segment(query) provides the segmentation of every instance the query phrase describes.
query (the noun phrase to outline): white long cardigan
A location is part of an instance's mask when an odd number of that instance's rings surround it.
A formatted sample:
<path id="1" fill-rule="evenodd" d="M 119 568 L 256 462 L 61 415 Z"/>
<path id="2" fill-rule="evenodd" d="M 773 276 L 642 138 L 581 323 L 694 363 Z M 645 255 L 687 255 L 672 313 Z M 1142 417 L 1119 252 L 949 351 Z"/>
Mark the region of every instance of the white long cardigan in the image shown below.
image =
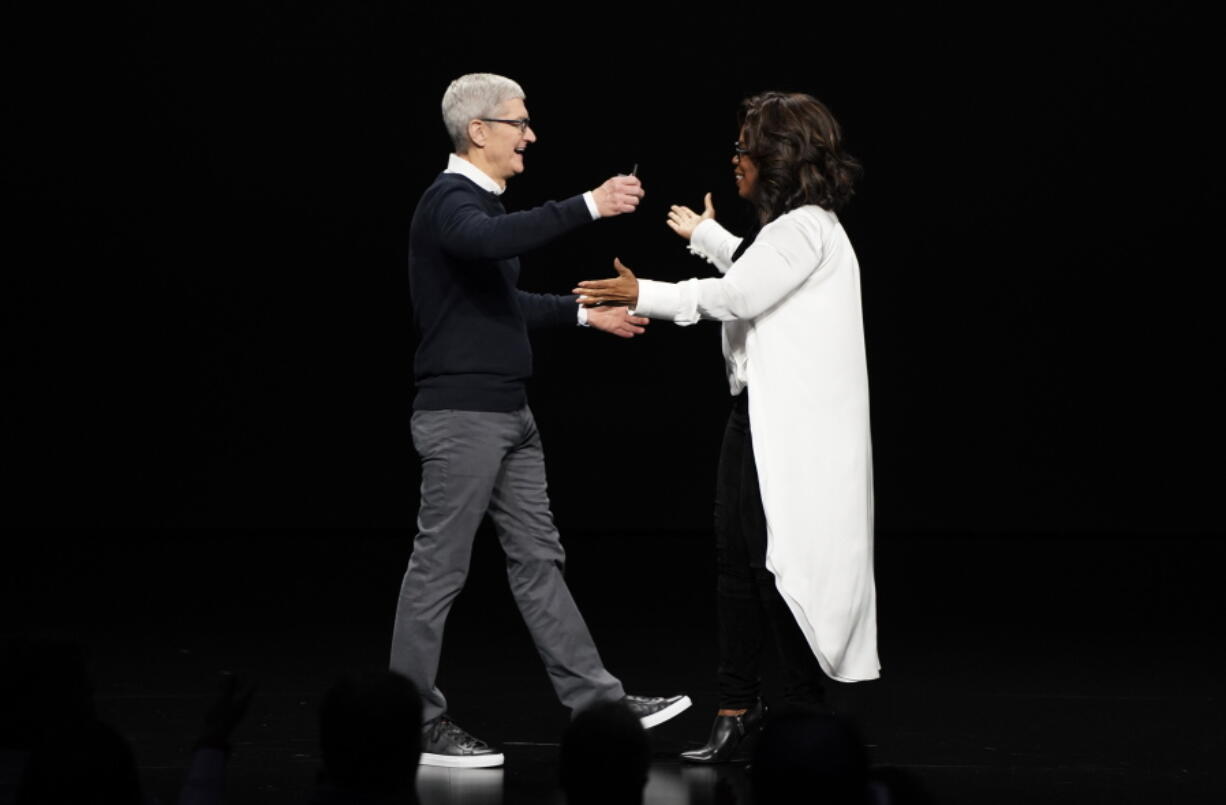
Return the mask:
<path id="1" fill-rule="evenodd" d="M 873 567 L 873 503 L 869 403 L 858 263 L 845 231 L 834 214 L 814 205 L 792 210 L 768 224 L 736 263 L 731 257 L 741 240 L 712 220 L 701 222 L 692 235 L 690 250 L 712 262 L 725 276 L 671 284 L 640 279 L 636 314 L 690 325 L 704 318 L 723 321 L 723 344 L 733 396 L 750 386 L 750 426 L 767 525 L 767 567 L 826 675 L 845 683 L 878 678 L 880 669 L 876 644 L 876 600 Z"/>

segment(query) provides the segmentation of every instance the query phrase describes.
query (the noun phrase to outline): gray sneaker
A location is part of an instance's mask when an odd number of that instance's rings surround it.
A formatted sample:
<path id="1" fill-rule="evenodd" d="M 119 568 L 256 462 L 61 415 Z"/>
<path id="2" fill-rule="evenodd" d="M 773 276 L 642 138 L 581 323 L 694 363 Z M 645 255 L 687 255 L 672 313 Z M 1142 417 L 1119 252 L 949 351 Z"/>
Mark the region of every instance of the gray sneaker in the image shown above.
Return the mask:
<path id="1" fill-rule="evenodd" d="M 481 768 L 501 766 L 504 762 L 504 755 L 466 732 L 446 716 L 443 715 L 423 725 L 421 765 L 460 768 Z"/>
<path id="2" fill-rule="evenodd" d="M 691 699 L 685 695 L 679 695 L 668 697 L 650 697 L 631 695 L 626 695 L 623 701 L 636 716 L 638 716 L 643 727 L 649 729 L 667 721 L 679 714 L 691 706 Z"/>

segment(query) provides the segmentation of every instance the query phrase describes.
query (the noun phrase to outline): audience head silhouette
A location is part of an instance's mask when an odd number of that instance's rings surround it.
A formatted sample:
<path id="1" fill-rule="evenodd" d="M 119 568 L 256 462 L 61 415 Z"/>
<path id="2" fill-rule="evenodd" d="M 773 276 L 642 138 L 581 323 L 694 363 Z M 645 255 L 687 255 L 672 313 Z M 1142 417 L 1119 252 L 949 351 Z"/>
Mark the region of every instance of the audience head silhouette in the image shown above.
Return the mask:
<path id="1" fill-rule="evenodd" d="M 74 642 L 56 639 L 16 637 L 5 641 L 1 655 L 3 701 L 0 705 L 0 720 L 4 725 L 2 741 L 4 748 L 22 753 L 26 756 L 13 801 L 17 803 L 103 803 L 107 805 L 140 805 L 144 802 L 134 755 L 128 742 L 115 730 L 97 719 L 84 651 Z"/>
<path id="2" fill-rule="evenodd" d="M 401 801 L 414 801 L 416 773 L 421 749 L 421 699 L 413 685 L 404 676 L 388 671 L 346 675 L 328 690 L 321 703 L 319 716 L 320 738 L 324 782 L 335 789 L 371 797 L 391 797 Z"/>
<path id="3" fill-rule="evenodd" d="M 760 805 L 806 801 L 828 805 L 864 805 L 868 788 L 868 771 L 867 758 L 858 735 L 843 720 L 830 715 L 798 712 L 772 717 L 768 720 L 754 753 L 751 774 L 755 801 Z M 803 798 L 797 796 L 798 792 L 806 792 Z"/>
<path id="4" fill-rule="evenodd" d="M 650 751 L 646 734 L 638 718 L 621 702 L 607 702 L 595 705 L 579 713 L 568 727 L 564 735 L 561 750 L 561 784 L 570 805 L 641 805 L 648 774 Z"/>

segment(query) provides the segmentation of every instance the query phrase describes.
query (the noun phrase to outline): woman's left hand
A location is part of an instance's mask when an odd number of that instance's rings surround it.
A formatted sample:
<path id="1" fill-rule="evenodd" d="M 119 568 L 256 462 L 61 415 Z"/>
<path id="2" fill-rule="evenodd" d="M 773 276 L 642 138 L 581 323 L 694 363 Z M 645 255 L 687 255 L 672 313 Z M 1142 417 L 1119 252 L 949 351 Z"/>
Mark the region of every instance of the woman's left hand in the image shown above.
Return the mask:
<path id="1" fill-rule="evenodd" d="M 625 305 L 633 308 L 638 302 L 638 281 L 634 274 L 615 257 L 614 268 L 618 275 L 615 279 L 581 281 L 572 292 L 580 295 L 579 303 L 588 306 L 599 304 Z"/>

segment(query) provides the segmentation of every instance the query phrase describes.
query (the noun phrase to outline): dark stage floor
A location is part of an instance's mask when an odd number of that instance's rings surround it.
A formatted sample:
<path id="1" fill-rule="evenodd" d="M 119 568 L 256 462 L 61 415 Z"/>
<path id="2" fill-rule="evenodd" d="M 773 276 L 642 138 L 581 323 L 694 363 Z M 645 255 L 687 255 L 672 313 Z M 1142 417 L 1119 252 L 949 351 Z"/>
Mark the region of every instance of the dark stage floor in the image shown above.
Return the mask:
<path id="1" fill-rule="evenodd" d="M 1221 800 L 1226 723 L 1222 694 L 1226 655 L 1220 636 L 1224 594 L 1216 579 L 1226 557 L 1226 542 L 1210 538 L 934 537 L 898 535 L 878 538 L 882 681 L 833 690 L 836 706 L 858 720 L 876 765 L 903 768 L 940 803 L 1196 803 Z M 229 769 L 230 803 L 303 803 L 311 793 L 318 762 L 315 711 L 320 694 L 342 670 L 383 666 L 399 582 L 409 552 L 409 536 L 299 533 L 197 534 L 182 532 L 135 537 L 97 534 L 11 536 L 3 565 L 5 632 L 28 627 L 78 637 L 90 650 L 100 709 L 134 744 L 148 793 L 173 803 L 198 725 L 223 669 L 257 680 L 258 697 L 237 735 Z M 656 755 L 646 802 L 712 802 L 720 785 L 745 797 L 743 771 L 682 768 L 676 753 L 703 742 L 714 710 L 713 558 L 702 535 L 626 536 L 569 533 L 569 580 L 609 666 L 633 693 L 689 692 L 696 707 L 651 734 Z M 441 678 L 457 722 L 506 750 L 506 768 L 483 771 L 423 770 L 419 784 L 424 803 L 556 802 L 557 741 L 566 722 L 506 589 L 495 541 L 483 533 L 468 588 L 451 615 Z"/>

